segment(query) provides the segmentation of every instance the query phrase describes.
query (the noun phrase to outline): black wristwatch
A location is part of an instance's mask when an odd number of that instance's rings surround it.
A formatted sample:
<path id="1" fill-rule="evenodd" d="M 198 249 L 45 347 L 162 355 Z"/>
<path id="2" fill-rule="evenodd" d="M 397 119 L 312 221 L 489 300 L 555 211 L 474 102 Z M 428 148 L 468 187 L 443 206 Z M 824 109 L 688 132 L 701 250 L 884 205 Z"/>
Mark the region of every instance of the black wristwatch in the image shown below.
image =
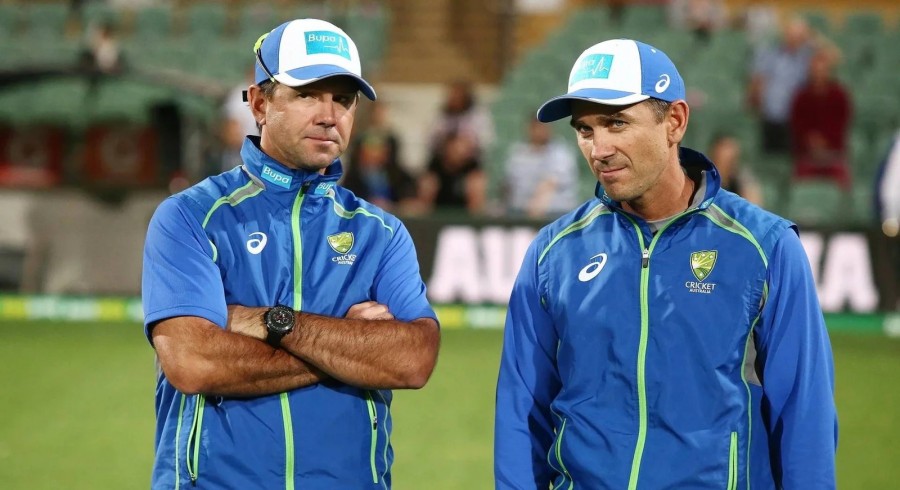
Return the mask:
<path id="1" fill-rule="evenodd" d="M 267 310 L 264 316 L 264 321 L 267 331 L 266 343 L 274 347 L 279 347 L 283 337 L 293 331 L 295 323 L 295 313 L 293 309 L 283 305 L 277 305 Z"/>

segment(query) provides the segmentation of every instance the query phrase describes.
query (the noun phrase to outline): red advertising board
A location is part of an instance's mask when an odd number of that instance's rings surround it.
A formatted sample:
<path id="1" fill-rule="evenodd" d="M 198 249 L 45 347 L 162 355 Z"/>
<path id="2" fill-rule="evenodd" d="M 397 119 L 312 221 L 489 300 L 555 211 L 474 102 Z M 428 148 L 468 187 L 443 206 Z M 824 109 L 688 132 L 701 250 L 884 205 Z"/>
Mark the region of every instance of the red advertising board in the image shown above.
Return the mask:
<path id="1" fill-rule="evenodd" d="M 156 132 L 151 127 L 102 125 L 89 128 L 85 136 L 84 157 L 83 162 L 84 174 L 82 178 L 90 184 L 97 185 L 147 186 L 156 184 L 158 180 L 158 140 Z"/>
<path id="2" fill-rule="evenodd" d="M 26 188 L 46 187 L 56 185 L 61 181 L 64 156 L 65 154 L 65 133 L 62 128 L 49 126 L 0 127 L 0 186 Z"/>

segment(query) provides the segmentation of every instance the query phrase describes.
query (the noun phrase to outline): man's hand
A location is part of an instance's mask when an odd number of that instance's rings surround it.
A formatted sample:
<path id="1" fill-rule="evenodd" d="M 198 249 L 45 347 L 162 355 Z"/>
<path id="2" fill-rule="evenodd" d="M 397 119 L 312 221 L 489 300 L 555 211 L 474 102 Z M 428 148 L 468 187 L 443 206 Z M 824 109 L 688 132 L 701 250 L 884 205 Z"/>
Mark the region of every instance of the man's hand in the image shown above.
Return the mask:
<path id="1" fill-rule="evenodd" d="M 345 317 L 349 319 L 378 320 L 393 320 L 394 316 L 390 312 L 386 306 L 373 301 L 366 301 L 364 302 L 358 303 L 350 307 Z"/>
<path id="2" fill-rule="evenodd" d="M 239 305 L 228 305 L 227 330 L 236 333 L 261 340 L 266 340 L 267 330 L 263 319 L 268 307 L 247 307 Z M 374 301 L 366 301 L 351 306 L 346 315 L 347 319 L 378 320 L 393 320 L 394 316 L 389 311 L 387 307 Z"/>
<path id="3" fill-rule="evenodd" d="M 261 340 L 265 340 L 267 335 L 267 331 L 264 320 L 264 316 L 268 308 L 264 307 L 246 307 L 238 305 L 228 305 L 228 315 L 226 327 L 228 331 L 236 333 Z"/>

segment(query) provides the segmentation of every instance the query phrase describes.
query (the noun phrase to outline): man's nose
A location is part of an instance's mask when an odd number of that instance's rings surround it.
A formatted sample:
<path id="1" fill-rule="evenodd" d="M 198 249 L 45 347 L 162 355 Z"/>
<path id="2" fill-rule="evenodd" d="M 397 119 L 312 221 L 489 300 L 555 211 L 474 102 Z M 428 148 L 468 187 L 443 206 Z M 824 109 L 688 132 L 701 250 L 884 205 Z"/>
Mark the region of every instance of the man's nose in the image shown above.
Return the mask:
<path id="1" fill-rule="evenodd" d="M 603 130 L 594 131 L 593 138 L 593 143 L 590 157 L 595 161 L 605 161 L 610 159 L 615 153 L 615 148 L 612 144 L 610 136 Z"/>
<path id="2" fill-rule="evenodd" d="M 334 126 L 336 123 L 336 104 L 333 98 L 330 94 L 325 94 L 317 101 L 316 108 L 316 116 L 315 123 L 318 124 L 328 126 Z"/>

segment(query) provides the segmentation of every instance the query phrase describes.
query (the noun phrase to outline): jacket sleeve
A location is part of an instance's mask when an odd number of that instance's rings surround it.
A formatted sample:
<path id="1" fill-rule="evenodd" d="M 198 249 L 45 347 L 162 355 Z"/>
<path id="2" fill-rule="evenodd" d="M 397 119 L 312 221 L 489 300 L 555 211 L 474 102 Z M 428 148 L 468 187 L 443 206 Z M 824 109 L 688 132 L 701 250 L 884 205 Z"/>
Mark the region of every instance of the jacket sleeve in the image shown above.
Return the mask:
<path id="1" fill-rule="evenodd" d="M 144 312 L 145 334 L 151 339 L 150 326 L 156 322 L 176 316 L 194 316 L 204 318 L 222 327 L 227 323 L 227 309 L 221 273 L 214 260 L 213 247 L 199 222 L 186 210 L 184 205 L 174 196 L 162 201 L 151 219 L 145 241 L 142 270 L 142 300 Z"/>
<path id="2" fill-rule="evenodd" d="M 833 358 L 829 340 L 807 257 L 793 228 L 787 228 L 775 246 L 768 269 L 769 294 L 761 319 L 759 350 L 763 381 L 762 411 L 768 435 L 771 464 L 777 488 L 790 489 L 804 488 L 835 489 L 835 456 L 837 441 L 837 420 L 833 394 L 834 386 Z"/>
<path id="3" fill-rule="evenodd" d="M 422 318 L 430 318 L 438 320 L 427 299 L 425 285 L 421 277 L 415 248 L 408 231 L 403 224 L 395 220 L 396 229 L 382 257 L 371 291 L 372 299 L 382 304 L 387 305 L 391 313 L 400 321 L 410 321 Z"/>
<path id="4" fill-rule="evenodd" d="M 560 390 L 560 382 L 556 362 L 557 335 L 550 316 L 543 305 L 546 298 L 540 292 L 538 274 L 538 248 L 536 240 L 528 250 L 512 291 L 506 322 L 496 398 L 494 462 L 496 490 L 547 488 L 552 478 L 552 468 L 548 465 L 547 455 L 554 438 L 554 425 L 551 413 L 550 404 Z"/>

